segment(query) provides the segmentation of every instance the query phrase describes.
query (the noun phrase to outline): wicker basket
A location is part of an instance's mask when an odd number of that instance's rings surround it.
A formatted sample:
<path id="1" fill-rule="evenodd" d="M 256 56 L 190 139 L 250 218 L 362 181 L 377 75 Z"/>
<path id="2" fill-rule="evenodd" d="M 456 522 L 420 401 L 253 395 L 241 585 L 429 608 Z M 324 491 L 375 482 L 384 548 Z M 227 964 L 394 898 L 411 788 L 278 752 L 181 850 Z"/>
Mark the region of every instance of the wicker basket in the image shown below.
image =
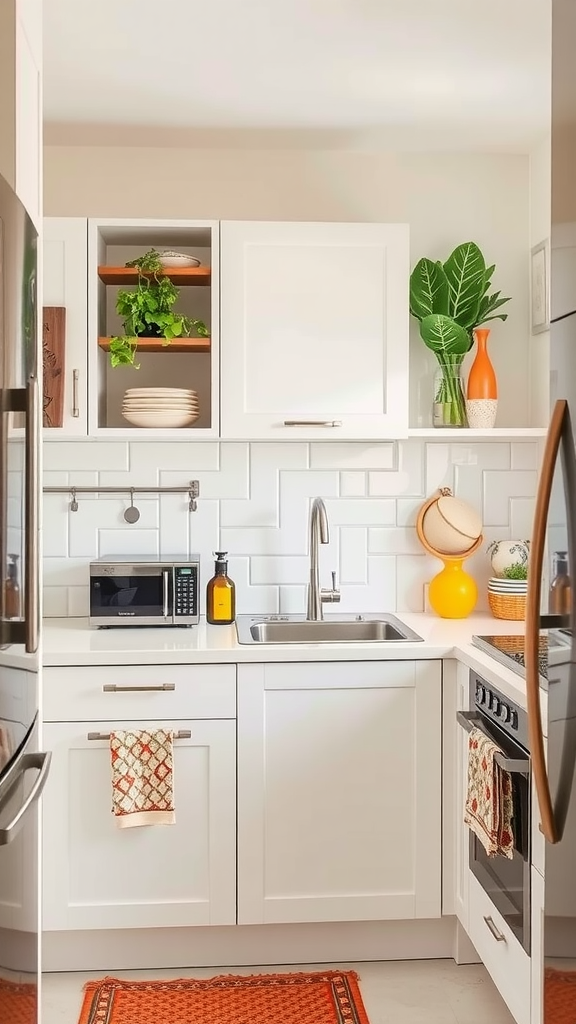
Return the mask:
<path id="1" fill-rule="evenodd" d="M 489 591 L 488 596 L 489 607 L 494 617 L 501 619 L 514 620 L 524 620 L 526 609 L 526 594 L 519 594 L 511 595 L 494 593 Z"/>

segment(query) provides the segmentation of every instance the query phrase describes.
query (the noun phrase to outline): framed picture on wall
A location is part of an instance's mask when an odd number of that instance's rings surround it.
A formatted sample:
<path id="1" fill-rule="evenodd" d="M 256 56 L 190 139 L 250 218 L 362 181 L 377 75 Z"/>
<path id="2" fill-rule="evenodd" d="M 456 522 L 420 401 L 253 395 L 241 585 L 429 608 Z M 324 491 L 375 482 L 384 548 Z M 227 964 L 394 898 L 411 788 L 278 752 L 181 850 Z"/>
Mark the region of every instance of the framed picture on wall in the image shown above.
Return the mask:
<path id="1" fill-rule="evenodd" d="M 547 331 L 550 327 L 549 298 L 549 241 L 546 239 L 531 249 L 531 276 L 530 287 L 531 309 L 531 331 L 533 335 Z"/>

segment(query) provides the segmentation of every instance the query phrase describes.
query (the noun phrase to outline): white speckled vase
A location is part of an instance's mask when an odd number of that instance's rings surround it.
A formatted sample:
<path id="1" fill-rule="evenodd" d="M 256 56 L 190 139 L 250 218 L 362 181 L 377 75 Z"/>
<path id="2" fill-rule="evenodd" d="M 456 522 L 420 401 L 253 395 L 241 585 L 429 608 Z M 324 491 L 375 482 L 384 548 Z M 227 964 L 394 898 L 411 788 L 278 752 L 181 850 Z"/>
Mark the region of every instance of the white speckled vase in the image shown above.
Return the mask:
<path id="1" fill-rule="evenodd" d="M 484 398 L 486 399 L 466 399 L 466 412 L 469 427 L 479 429 L 493 428 L 495 424 L 497 411 L 498 399 Z"/>

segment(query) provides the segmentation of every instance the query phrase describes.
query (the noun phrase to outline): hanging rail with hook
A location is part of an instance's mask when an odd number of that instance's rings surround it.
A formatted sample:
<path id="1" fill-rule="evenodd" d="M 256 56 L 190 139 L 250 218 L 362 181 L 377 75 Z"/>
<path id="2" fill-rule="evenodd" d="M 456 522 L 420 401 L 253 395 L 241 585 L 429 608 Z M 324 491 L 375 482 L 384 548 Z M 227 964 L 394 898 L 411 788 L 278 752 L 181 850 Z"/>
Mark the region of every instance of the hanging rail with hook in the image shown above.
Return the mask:
<path id="1" fill-rule="evenodd" d="M 189 511 L 197 511 L 197 500 L 200 492 L 199 481 L 193 480 L 184 486 L 145 486 L 141 487 L 135 486 L 75 486 L 71 485 L 65 486 L 48 486 L 43 488 L 43 493 L 55 493 L 68 494 L 70 498 L 70 506 L 72 511 L 78 511 L 78 503 L 75 497 L 80 494 L 119 494 L 132 496 L 137 493 L 160 494 L 172 494 L 183 493 L 188 494 L 189 502 Z"/>

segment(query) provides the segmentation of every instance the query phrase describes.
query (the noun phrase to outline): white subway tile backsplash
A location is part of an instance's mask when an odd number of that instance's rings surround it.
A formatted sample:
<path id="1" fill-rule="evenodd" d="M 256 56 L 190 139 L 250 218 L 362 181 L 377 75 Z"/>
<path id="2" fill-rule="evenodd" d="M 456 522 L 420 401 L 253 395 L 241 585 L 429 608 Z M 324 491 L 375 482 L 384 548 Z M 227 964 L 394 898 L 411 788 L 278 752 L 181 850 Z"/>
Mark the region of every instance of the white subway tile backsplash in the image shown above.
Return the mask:
<path id="1" fill-rule="evenodd" d="M 368 532 L 368 549 L 370 554 L 420 555 L 424 551 L 418 539 L 415 528 L 411 527 L 392 527 L 388 528 L 371 528 Z"/>
<path id="2" fill-rule="evenodd" d="M 340 493 L 341 497 L 364 497 L 367 492 L 367 479 L 366 472 L 362 471 L 344 471 L 340 473 Z"/>
<path id="3" fill-rule="evenodd" d="M 313 441 L 310 445 L 310 469 L 364 470 L 375 469 L 394 470 L 396 458 L 396 442 L 384 442 L 377 444 L 369 444 L 358 442 L 343 443 L 335 442 L 325 443 Z"/>
<path id="4" fill-rule="evenodd" d="M 97 440 L 84 442 L 48 441 L 43 444 L 43 466 L 46 471 L 66 469 L 69 473 L 90 470 L 116 470 L 121 471 L 129 469 L 129 445 L 125 442 L 120 441 L 114 442 Z"/>
<path id="5" fill-rule="evenodd" d="M 524 496 L 535 495 L 537 483 L 537 473 L 533 471 L 504 472 L 488 470 L 483 475 L 484 521 L 485 525 L 498 525 L 510 522 L 510 503 L 512 498 L 519 498 Z"/>
<path id="6" fill-rule="evenodd" d="M 353 584 L 366 584 L 368 580 L 368 530 L 363 527 L 342 527 L 339 532 L 340 536 L 340 547 L 339 570 L 337 574 L 337 584 L 341 589 Z"/>
<path id="7" fill-rule="evenodd" d="M 369 495 L 375 497 L 382 496 L 421 495 L 423 491 L 423 450 L 421 445 L 411 443 L 400 442 L 398 448 L 398 467 L 388 472 L 376 471 L 369 472 L 368 479 Z"/>
<path id="8" fill-rule="evenodd" d="M 530 535 L 540 447 L 532 442 L 453 443 L 412 441 L 372 443 L 123 442 L 49 442 L 44 446 L 45 486 L 153 486 L 186 486 L 192 478 L 201 482 L 197 513 L 189 512 L 187 494 L 134 496 L 142 515 L 137 524 L 129 525 L 122 519 L 130 495 L 79 495 L 79 512 L 69 512 L 69 495 L 44 495 L 44 614 L 85 616 L 88 609 L 88 561 L 99 556 L 130 555 L 201 556 L 201 611 L 205 611 L 205 584 L 213 572 L 213 551 L 229 551 L 229 571 L 237 586 L 237 611 L 257 614 L 305 611 L 309 564 L 308 520 L 311 501 L 316 495 L 325 499 L 330 525 L 330 543 L 319 548 L 321 586 L 330 586 L 330 571 L 335 570 L 343 598 L 335 612 L 422 611 L 424 586 L 441 567 L 441 563 L 423 553 L 414 529 L 420 504 L 442 485 L 476 507 L 483 517 L 485 545 L 465 566 L 479 582 L 479 607 L 486 607 L 485 585 L 491 569 L 486 549 L 490 539 Z"/>

